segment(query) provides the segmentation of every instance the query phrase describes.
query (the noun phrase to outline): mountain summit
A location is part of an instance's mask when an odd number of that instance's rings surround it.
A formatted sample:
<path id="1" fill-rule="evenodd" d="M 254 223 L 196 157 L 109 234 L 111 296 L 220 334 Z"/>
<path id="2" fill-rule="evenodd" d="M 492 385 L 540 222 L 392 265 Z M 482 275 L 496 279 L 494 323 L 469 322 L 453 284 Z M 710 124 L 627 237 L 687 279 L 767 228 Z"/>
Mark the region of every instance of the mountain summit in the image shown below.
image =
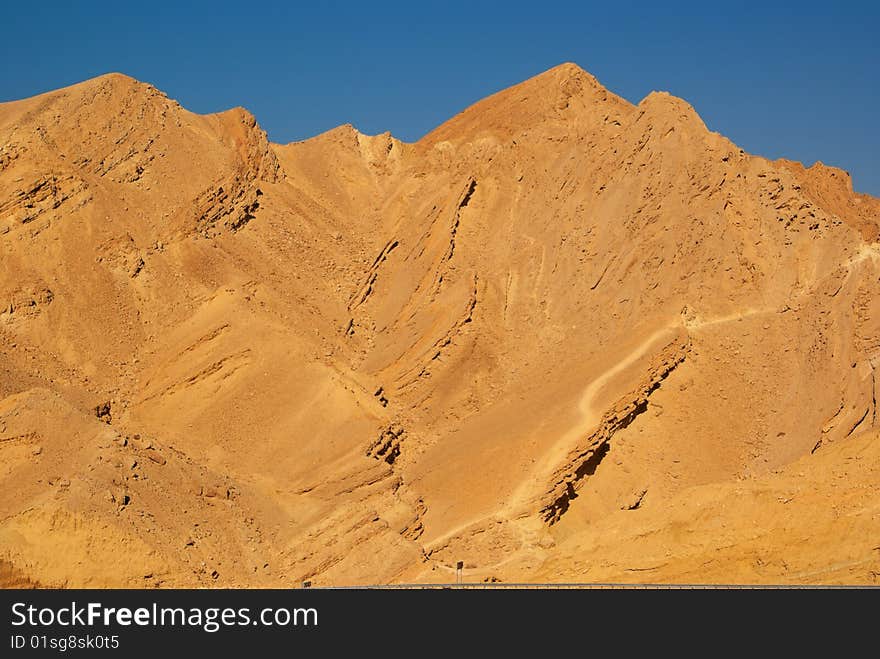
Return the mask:
<path id="1" fill-rule="evenodd" d="M 192 114 L 151 86 L 116 73 L 0 107 L 0 480 L 0 583 L 52 586 L 288 586 L 307 579 L 321 585 L 453 580 L 456 561 L 464 561 L 468 581 L 873 582 L 880 568 L 876 547 L 880 444 L 877 440 L 876 365 L 880 356 L 880 199 L 853 193 L 849 176 L 836 168 L 756 158 L 708 128 L 687 102 L 658 91 L 633 106 L 574 64 L 564 64 L 476 103 L 413 144 L 345 125 L 299 143 L 272 145 L 252 115 L 240 108 L 208 116 Z"/>

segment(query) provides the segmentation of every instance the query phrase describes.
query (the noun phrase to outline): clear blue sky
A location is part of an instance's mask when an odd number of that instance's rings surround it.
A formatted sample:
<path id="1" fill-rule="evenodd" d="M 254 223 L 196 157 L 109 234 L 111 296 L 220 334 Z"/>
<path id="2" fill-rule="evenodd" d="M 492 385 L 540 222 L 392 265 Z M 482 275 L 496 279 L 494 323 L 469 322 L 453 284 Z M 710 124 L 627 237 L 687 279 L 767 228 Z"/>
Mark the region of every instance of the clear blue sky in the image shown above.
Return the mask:
<path id="1" fill-rule="evenodd" d="M 302 139 L 349 121 L 368 134 L 386 131 L 411 142 L 474 101 L 564 61 L 573 61 L 595 75 L 609 89 L 636 103 L 652 89 L 666 90 L 691 102 L 711 129 L 721 132 L 751 153 L 838 165 L 852 173 L 856 189 L 880 196 L 880 30 L 880 2 L 716 2 L 628 2 L 621 0 L 594 2 L 458 2 L 220 2 L 115 2 L 6 2 L 2 11 L 0 101 L 22 98 L 115 70 L 152 83 L 195 112 L 211 112 L 242 104 L 255 114 L 274 142 Z"/>

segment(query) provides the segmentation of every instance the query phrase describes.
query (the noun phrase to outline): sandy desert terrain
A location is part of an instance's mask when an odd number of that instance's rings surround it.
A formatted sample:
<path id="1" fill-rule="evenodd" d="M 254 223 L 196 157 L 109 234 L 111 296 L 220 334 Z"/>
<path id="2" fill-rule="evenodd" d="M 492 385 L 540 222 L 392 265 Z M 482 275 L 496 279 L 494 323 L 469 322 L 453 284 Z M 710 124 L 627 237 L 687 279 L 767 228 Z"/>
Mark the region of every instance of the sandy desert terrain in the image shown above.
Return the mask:
<path id="1" fill-rule="evenodd" d="M 658 91 L 633 106 L 574 64 L 564 64 L 475 104 L 413 144 L 343 126 L 302 142 L 273 144 L 247 110 L 195 115 L 149 85 L 116 73 L 0 107 L 0 580 L 5 587 L 271 587 L 454 581 L 456 561 L 465 561 L 465 581 L 880 584 L 880 451 L 875 367 L 880 355 L 880 200 L 855 192 L 844 170 L 752 156 L 706 126 L 688 102 Z"/>

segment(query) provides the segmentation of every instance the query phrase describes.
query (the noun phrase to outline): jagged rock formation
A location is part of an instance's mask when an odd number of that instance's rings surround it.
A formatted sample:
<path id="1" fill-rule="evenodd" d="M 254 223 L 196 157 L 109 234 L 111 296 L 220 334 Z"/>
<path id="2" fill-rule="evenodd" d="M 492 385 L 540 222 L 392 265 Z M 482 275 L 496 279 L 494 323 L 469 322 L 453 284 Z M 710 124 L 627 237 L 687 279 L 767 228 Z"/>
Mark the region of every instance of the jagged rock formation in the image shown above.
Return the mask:
<path id="1" fill-rule="evenodd" d="M 567 63 L 475 104 L 412 145 L 343 126 L 301 143 L 273 145 L 247 111 L 195 116 L 150 86 L 117 74 L 0 107 L 0 475 L 0 583 L 16 586 L 262 586 L 452 580 L 459 559 L 469 580 L 874 582 L 878 574 L 876 362 L 880 356 L 880 200 L 853 193 L 848 175 L 838 169 L 753 157 L 706 127 L 690 105 L 665 93 L 653 93 L 635 106 L 611 93 L 580 68 Z"/>

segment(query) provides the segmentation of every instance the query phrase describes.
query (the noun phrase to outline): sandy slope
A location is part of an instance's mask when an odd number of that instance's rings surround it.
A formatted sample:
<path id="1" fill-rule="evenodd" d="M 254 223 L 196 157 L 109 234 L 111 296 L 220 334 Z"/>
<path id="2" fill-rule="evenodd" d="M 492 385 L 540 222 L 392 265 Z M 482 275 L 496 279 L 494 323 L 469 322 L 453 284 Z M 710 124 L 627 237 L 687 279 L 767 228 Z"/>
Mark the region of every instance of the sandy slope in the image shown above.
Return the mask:
<path id="1" fill-rule="evenodd" d="M 706 127 L 688 103 L 661 92 L 630 105 L 575 65 L 565 64 L 475 104 L 412 145 L 345 125 L 302 143 L 270 144 L 252 116 L 240 108 L 208 117 L 190 113 L 149 85 L 115 74 L 0 107 L 0 579 L 6 585 L 261 586 L 449 580 L 456 560 L 466 561 L 468 578 L 525 581 L 748 581 L 873 582 L 879 573 L 875 364 L 880 351 L 879 200 L 852 192 L 848 175 L 838 169 L 754 158 Z"/>

